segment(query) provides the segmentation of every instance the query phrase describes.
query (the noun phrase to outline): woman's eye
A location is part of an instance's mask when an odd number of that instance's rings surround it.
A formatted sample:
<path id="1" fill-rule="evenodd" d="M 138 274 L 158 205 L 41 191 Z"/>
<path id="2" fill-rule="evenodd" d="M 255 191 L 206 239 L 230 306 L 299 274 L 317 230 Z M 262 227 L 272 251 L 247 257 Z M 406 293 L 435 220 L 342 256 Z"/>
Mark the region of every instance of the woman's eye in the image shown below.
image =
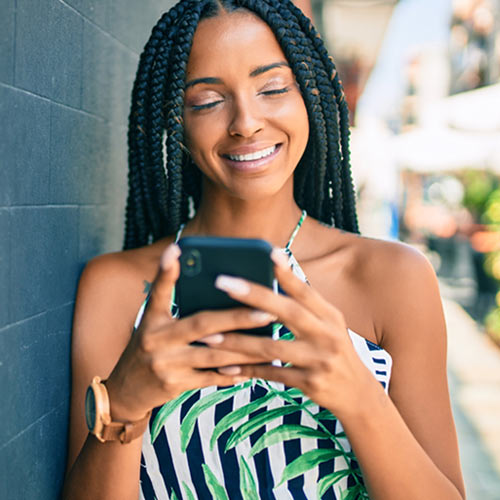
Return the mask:
<path id="1" fill-rule="evenodd" d="M 195 105 L 191 105 L 191 109 L 194 111 L 199 111 L 212 108 L 221 102 L 223 101 L 219 100 L 217 101 L 213 101 L 205 104 Z"/>
<path id="2" fill-rule="evenodd" d="M 276 89 L 272 90 L 262 91 L 261 94 L 266 95 L 277 95 L 287 93 L 289 90 L 288 86 L 284 88 Z"/>

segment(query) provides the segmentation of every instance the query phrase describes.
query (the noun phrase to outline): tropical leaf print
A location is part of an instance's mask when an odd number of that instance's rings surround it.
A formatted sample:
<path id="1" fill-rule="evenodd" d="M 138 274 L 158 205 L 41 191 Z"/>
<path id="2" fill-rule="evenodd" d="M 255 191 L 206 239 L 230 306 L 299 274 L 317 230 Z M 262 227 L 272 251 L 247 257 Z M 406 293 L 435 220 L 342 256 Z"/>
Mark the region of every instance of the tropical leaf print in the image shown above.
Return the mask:
<path id="1" fill-rule="evenodd" d="M 186 495 L 187 499 L 188 500 L 196 500 L 196 498 L 195 496 L 187 484 L 183 481 L 182 485 Z"/>
<path id="2" fill-rule="evenodd" d="M 213 498 L 217 500 L 229 500 L 227 493 L 223 485 L 220 483 L 215 475 L 208 465 L 202 463 L 202 467 L 204 474 L 205 480 L 208 488 Z"/>
<path id="3" fill-rule="evenodd" d="M 226 451 L 234 447 L 259 429 L 277 418 L 297 412 L 300 409 L 291 405 L 287 405 L 282 407 L 274 408 L 263 413 L 257 415 L 240 426 L 230 435 L 226 445 Z"/>
<path id="4" fill-rule="evenodd" d="M 329 439 L 329 435 L 320 430 L 297 424 L 289 424 L 285 425 L 282 425 L 270 430 L 261 436 L 250 450 L 249 457 L 252 457 L 264 449 L 281 442 L 299 438 Z"/>
<path id="5" fill-rule="evenodd" d="M 343 478 L 347 476 L 351 473 L 351 469 L 341 469 L 325 476 L 318 482 L 317 491 L 318 500 L 325 494 L 328 489 Z"/>
<path id="6" fill-rule="evenodd" d="M 226 400 L 233 396 L 235 393 L 247 388 L 252 384 L 251 379 L 243 384 L 229 387 L 229 388 L 213 392 L 199 399 L 190 409 L 183 419 L 180 430 L 181 438 L 181 449 L 185 453 L 195 427 L 196 422 L 201 413 L 213 406 Z"/>
<path id="7" fill-rule="evenodd" d="M 296 459 L 286 466 L 282 474 L 282 476 L 277 486 L 279 486 L 285 482 L 303 474 L 309 470 L 328 460 L 342 455 L 342 451 L 332 448 L 325 449 L 315 449 L 305 452 Z"/>
<path id="8" fill-rule="evenodd" d="M 244 457 L 242 456 L 240 459 L 240 490 L 243 500 L 259 500 L 259 495 L 256 483 L 249 466 Z"/>
<path id="9" fill-rule="evenodd" d="M 278 395 L 268 392 L 267 394 L 256 400 L 232 411 L 226 415 L 218 422 L 213 431 L 210 442 L 210 448 L 212 450 L 217 440 L 225 431 L 229 429 L 239 421 L 268 403 L 272 399 Z"/>
<path id="10" fill-rule="evenodd" d="M 186 391 L 179 396 L 179 397 L 164 404 L 157 414 L 153 422 L 151 432 L 151 441 L 153 444 L 161 430 L 165 424 L 166 421 L 169 417 L 179 406 L 196 392 L 196 390 L 189 390 L 191 391 Z"/>

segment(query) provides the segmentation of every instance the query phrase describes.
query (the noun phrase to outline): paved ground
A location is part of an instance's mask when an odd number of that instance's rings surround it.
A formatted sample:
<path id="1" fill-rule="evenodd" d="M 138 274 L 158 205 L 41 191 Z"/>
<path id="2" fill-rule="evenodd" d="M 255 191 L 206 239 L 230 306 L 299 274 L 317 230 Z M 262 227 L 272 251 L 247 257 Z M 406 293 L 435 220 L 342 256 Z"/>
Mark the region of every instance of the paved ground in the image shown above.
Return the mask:
<path id="1" fill-rule="evenodd" d="M 445 300 L 444 305 L 448 328 L 448 362 L 451 396 L 456 423 L 468 500 L 500 500 L 500 349 L 491 342 L 466 312 L 455 301 Z"/>

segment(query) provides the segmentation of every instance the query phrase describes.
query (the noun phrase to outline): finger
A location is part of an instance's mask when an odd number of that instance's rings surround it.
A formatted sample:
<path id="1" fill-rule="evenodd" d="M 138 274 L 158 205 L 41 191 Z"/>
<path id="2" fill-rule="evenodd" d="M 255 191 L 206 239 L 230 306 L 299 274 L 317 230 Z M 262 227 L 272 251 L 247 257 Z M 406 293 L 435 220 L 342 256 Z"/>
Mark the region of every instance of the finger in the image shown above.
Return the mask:
<path id="1" fill-rule="evenodd" d="M 263 363 L 267 361 L 261 354 L 257 353 L 253 355 L 240 352 L 235 352 L 216 349 L 207 346 L 203 347 L 195 346 L 188 346 L 186 352 L 186 356 L 185 360 L 180 362 L 193 368 L 217 368 L 230 365 L 251 364 Z"/>
<path id="2" fill-rule="evenodd" d="M 311 286 L 296 276 L 288 263 L 288 258 L 281 250 L 274 248 L 270 256 L 275 264 L 274 273 L 282 289 L 288 296 L 293 298 L 305 308 L 315 314 L 315 316 L 321 319 L 328 318 L 335 321 L 343 323 L 343 316 L 338 309 L 329 302 Z"/>
<path id="3" fill-rule="evenodd" d="M 240 307 L 227 310 L 211 311 L 202 311 L 181 319 L 168 326 L 168 342 L 190 343 L 199 340 L 204 337 L 223 332 L 262 327 L 277 319 L 275 315 L 262 311 L 250 309 L 246 307 Z"/>
<path id="4" fill-rule="evenodd" d="M 307 373 L 302 369 L 294 367 L 280 367 L 268 364 L 262 364 L 260 365 L 244 365 L 238 366 L 239 370 L 236 370 L 232 367 L 220 368 L 217 370 L 221 375 L 245 378 L 256 378 L 268 380 L 276 382 L 281 382 L 287 386 L 301 388 L 306 386 L 306 381 Z"/>
<path id="5" fill-rule="evenodd" d="M 221 374 L 214 370 L 208 370 L 206 371 L 194 371 L 190 374 L 187 390 L 213 386 L 217 386 L 221 387 L 235 385 L 247 381 L 248 377 L 240 375 Z"/>
<path id="6" fill-rule="evenodd" d="M 227 333 L 222 335 L 222 339 L 219 343 L 211 344 L 213 350 L 222 350 L 224 353 L 229 352 L 237 353 L 250 359 L 255 359 L 254 363 L 272 362 L 274 360 L 278 359 L 283 363 L 290 363 L 297 367 L 308 367 L 316 363 L 317 353 L 312 349 L 310 344 L 300 340 L 296 340 L 292 342 L 284 340 L 277 340 L 238 333 Z M 249 364 L 247 363 L 232 363 L 228 362 L 224 365 L 239 364 Z"/>
<path id="7" fill-rule="evenodd" d="M 178 259 L 181 252 L 179 247 L 175 244 L 170 244 L 163 253 L 160 260 L 160 267 L 153 283 L 151 293 L 145 314 L 151 315 L 151 313 L 160 314 L 164 317 L 165 314 L 171 318 L 171 310 L 172 294 L 175 283 L 179 277 L 180 267 Z"/>
<path id="8" fill-rule="evenodd" d="M 321 321 L 310 311 L 295 300 L 282 294 L 278 294 L 266 287 L 243 279 L 225 275 L 219 275 L 215 282 L 215 286 L 224 291 L 233 298 L 254 308 L 267 311 L 277 316 L 282 324 L 286 324 L 289 329 L 294 332 L 298 338 L 308 333 L 310 334 L 321 327 Z"/>

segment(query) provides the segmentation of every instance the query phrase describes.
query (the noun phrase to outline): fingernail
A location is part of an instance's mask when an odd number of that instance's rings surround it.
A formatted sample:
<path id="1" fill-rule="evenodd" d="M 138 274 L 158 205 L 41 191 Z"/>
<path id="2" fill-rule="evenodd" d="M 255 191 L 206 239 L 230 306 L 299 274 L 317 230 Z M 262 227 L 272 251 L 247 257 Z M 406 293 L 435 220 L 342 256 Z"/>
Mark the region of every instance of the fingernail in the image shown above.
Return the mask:
<path id="1" fill-rule="evenodd" d="M 201 342 L 208 344 L 218 344 L 222 343 L 224 339 L 224 335 L 219 333 L 215 334 L 213 334 L 199 339 L 198 341 Z"/>
<path id="2" fill-rule="evenodd" d="M 241 372 L 241 367 L 239 366 L 225 366 L 227 367 L 222 367 L 218 368 L 218 372 L 225 375 L 239 375 Z"/>
<path id="3" fill-rule="evenodd" d="M 215 281 L 215 287 L 224 291 L 232 293 L 238 295 L 245 295 L 250 292 L 250 288 L 247 282 L 239 278 L 235 278 L 230 276 L 224 275 L 219 275 Z"/>
<path id="4" fill-rule="evenodd" d="M 169 269 L 174 261 L 181 255 L 181 251 L 178 245 L 173 243 L 169 245 L 163 253 L 161 259 L 160 264 L 162 269 L 165 270 Z"/>
<path id="5" fill-rule="evenodd" d="M 255 321 L 261 323 L 269 323 L 276 320 L 277 316 L 267 312 L 258 310 L 254 310 L 250 312 L 250 318 Z"/>
<path id="6" fill-rule="evenodd" d="M 288 269 L 289 267 L 288 257 L 282 250 L 275 248 L 274 248 L 271 253 L 271 258 L 275 264 L 279 267 L 283 269 Z"/>

